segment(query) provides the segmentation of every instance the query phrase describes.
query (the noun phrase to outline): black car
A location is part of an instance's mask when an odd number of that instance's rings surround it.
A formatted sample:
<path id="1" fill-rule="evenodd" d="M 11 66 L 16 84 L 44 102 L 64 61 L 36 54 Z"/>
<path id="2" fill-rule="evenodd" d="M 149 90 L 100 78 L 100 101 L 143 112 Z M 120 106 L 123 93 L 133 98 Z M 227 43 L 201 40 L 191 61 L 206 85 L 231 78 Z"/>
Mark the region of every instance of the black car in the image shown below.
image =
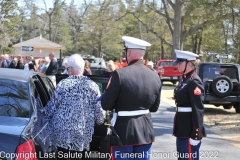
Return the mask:
<path id="1" fill-rule="evenodd" d="M 236 113 L 240 113 L 240 65 L 238 64 L 224 63 L 201 63 L 199 66 L 197 71 L 199 76 L 202 80 L 204 84 L 205 91 L 204 96 L 204 103 L 207 104 L 212 104 L 218 107 L 221 105 L 226 109 L 230 109 L 234 107 L 236 111 Z"/>
<path id="2" fill-rule="evenodd" d="M 48 78 L 42 74 L 40 74 L 33 72 L 15 69 L 5 69 L 1 68 L 0 71 L 0 149 L 1 153 L 0 158 L 3 159 L 12 159 L 16 158 L 13 153 L 23 153 L 21 152 L 30 153 L 35 153 L 36 146 L 31 139 L 29 133 L 29 129 L 33 121 L 33 117 L 35 116 L 34 109 L 34 94 L 36 90 L 41 98 L 42 105 L 46 105 L 50 98 L 54 90 L 54 86 Z M 8 156 L 11 154 L 13 156 Z"/>
<path id="3" fill-rule="evenodd" d="M 39 159 L 39 154 L 41 150 L 40 146 L 34 142 L 31 138 L 30 134 L 30 130 L 33 124 L 34 118 L 36 115 L 34 108 L 34 98 L 37 93 L 40 98 L 42 105 L 45 106 L 50 99 L 55 89 L 52 83 L 48 77 L 42 74 L 35 72 L 26 71 L 15 69 L 6 69 L 0 68 L 0 160 L 15 159 L 17 154 L 24 153 L 24 155 L 31 155 L 30 159 Z M 107 125 L 95 126 L 95 127 L 96 132 L 94 133 L 93 140 L 91 144 L 91 150 L 96 151 L 103 149 L 102 145 L 109 145 L 109 140 L 105 138 L 107 131 Z M 105 76 L 101 77 L 97 76 L 91 76 L 90 78 L 97 83 L 99 87 L 101 92 L 103 92 L 107 85 L 109 78 Z M 56 77 L 58 82 L 62 79 L 67 77 L 69 75 L 59 75 Z"/>

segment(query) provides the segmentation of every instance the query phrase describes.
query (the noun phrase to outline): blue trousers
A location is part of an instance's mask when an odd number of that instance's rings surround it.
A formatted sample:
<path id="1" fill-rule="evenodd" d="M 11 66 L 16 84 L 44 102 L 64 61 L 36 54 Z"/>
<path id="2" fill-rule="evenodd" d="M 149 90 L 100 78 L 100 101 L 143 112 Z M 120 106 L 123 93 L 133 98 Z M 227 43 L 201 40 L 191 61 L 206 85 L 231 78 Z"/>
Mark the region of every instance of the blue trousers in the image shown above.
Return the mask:
<path id="1" fill-rule="evenodd" d="M 194 146 L 193 147 L 190 143 L 190 138 L 178 138 L 176 139 L 177 151 L 179 153 L 175 153 L 174 156 L 178 158 L 178 160 L 199 160 L 199 150 L 201 145 L 201 141 L 198 145 Z"/>
<path id="2" fill-rule="evenodd" d="M 116 147 L 112 147 L 112 160 L 150 160 L 151 154 L 151 149 L 152 143 L 150 144 L 146 144 L 134 146 L 130 146 Z"/>

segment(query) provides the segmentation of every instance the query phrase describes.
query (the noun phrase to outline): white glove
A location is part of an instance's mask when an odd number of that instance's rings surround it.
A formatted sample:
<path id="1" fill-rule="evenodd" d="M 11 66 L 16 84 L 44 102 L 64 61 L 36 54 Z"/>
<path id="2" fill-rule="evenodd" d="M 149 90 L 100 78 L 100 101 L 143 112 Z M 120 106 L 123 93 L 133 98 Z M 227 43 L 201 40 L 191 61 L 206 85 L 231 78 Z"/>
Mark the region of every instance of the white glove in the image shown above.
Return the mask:
<path id="1" fill-rule="evenodd" d="M 193 146 L 195 146 L 199 144 L 200 142 L 200 140 L 194 140 L 190 138 L 190 144 Z"/>

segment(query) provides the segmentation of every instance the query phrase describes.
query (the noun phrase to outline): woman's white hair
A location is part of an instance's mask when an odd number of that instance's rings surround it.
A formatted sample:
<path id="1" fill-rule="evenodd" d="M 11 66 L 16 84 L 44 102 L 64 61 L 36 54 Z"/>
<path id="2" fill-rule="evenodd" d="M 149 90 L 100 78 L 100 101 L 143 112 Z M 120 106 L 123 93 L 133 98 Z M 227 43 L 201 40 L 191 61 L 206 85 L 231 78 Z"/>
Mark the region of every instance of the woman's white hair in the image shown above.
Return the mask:
<path id="1" fill-rule="evenodd" d="M 73 54 L 75 55 L 71 55 L 68 59 L 68 67 L 73 67 L 74 72 L 79 73 L 83 73 L 84 69 L 85 63 L 81 56 L 78 54 Z"/>

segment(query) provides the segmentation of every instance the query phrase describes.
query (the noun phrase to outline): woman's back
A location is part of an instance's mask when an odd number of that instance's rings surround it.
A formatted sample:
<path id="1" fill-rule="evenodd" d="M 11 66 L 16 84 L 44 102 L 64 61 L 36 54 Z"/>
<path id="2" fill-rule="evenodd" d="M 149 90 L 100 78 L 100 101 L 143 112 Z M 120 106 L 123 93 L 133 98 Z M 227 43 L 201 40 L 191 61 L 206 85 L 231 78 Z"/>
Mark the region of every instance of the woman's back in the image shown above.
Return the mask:
<path id="1" fill-rule="evenodd" d="M 61 146 L 63 148 L 73 150 L 78 150 L 89 149 L 89 143 L 91 142 L 94 129 L 95 119 L 98 124 L 102 124 L 104 120 L 103 115 L 103 111 L 99 102 L 95 100 L 100 96 L 100 92 L 97 84 L 85 76 L 71 76 L 59 82 L 56 89 L 54 96 L 55 101 L 51 100 L 45 108 L 45 113 L 47 113 L 49 117 L 53 117 L 51 122 L 54 127 L 57 146 Z M 54 108 L 54 106 L 58 106 L 58 108 Z"/>

